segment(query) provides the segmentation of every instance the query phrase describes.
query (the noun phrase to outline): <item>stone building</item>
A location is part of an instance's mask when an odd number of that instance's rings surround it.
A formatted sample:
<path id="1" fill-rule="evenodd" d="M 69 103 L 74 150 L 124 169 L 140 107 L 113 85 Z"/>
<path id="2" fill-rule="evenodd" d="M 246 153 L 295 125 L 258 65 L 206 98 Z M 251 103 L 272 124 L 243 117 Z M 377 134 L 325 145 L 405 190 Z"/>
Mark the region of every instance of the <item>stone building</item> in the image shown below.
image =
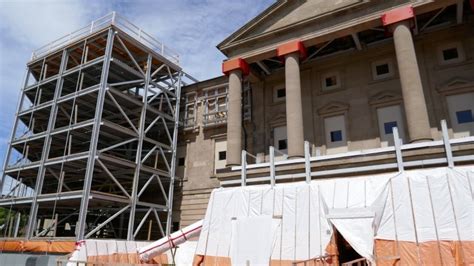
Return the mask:
<path id="1" fill-rule="evenodd" d="M 183 178 L 175 199 L 174 223 L 182 227 L 203 218 L 211 190 L 220 186 L 240 184 L 242 159 L 241 152 L 246 150 L 248 161 L 247 182 L 265 183 L 269 174 L 270 146 L 277 150 L 273 159 L 279 162 L 276 172 L 282 175 L 278 182 L 296 181 L 302 177 L 294 173 L 305 172 L 304 158 L 306 140 L 311 158 L 310 171 L 313 179 L 396 171 L 393 130 L 395 126 L 403 143 L 401 155 L 408 168 L 430 167 L 445 164 L 447 159 L 436 159 L 445 154 L 444 148 L 437 146 L 443 138 L 441 121 L 446 120 L 449 138 L 457 140 L 452 149 L 456 164 L 472 164 L 474 125 L 474 1 L 445 0 L 441 1 L 404 0 L 384 1 L 345 0 L 341 1 L 296 0 L 276 2 L 220 43 L 217 48 L 229 58 L 222 63 L 223 76 L 193 84 L 183 89 L 182 114 L 183 125 L 178 146 L 177 176 Z"/>

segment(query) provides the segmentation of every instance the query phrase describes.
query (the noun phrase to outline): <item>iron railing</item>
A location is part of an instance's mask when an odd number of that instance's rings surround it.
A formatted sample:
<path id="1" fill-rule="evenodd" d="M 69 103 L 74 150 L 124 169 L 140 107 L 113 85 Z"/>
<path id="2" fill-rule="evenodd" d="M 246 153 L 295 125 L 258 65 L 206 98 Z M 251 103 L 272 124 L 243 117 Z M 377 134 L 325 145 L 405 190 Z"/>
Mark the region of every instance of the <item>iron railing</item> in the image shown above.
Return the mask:
<path id="1" fill-rule="evenodd" d="M 93 21 L 88 25 L 70 33 L 35 50 L 32 52 L 31 60 L 34 60 L 50 53 L 56 50 L 101 30 L 113 25 L 117 27 L 158 54 L 162 56 L 178 66 L 179 64 L 179 56 L 177 52 L 166 46 L 161 42 L 132 23 L 122 16 L 118 15 L 116 12 L 112 12 L 104 16 Z"/>
<path id="2" fill-rule="evenodd" d="M 222 186 L 226 186 L 239 185 L 244 186 L 251 183 L 256 183 L 269 182 L 273 187 L 277 181 L 288 181 L 298 179 L 303 179 L 309 183 L 312 178 L 335 175 L 361 173 L 388 170 L 397 170 L 402 173 L 406 167 L 426 167 L 446 164 L 450 167 L 454 167 L 455 163 L 474 161 L 474 155 L 463 155 L 453 156 L 452 145 L 461 145 L 474 143 L 474 136 L 461 138 L 449 139 L 448 128 L 445 120 L 441 120 L 442 140 L 418 143 L 403 144 L 396 127 L 393 128 L 394 146 L 367 150 L 349 152 L 338 154 L 319 156 L 312 156 L 309 142 L 305 140 L 304 147 L 305 158 L 295 159 L 291 159 L 275 160 L 275 152 L 277 152 L 273 146 L 269 146 L 269 158 L 268 162 L 259 162 L 256 156 L 251 154 L 243 149 L 241 157 L 242 162 L 241 166 L 232 167 L 232 171 L 241 171 L 241 179 L 220 181 Z M 342 160 L 352 158 L 382 155 L 385 154 L 395 154 L 396 162 L 392 163 L 383 163 L 364 166 L 358 166 L 317 171 L 312 170 L 312 163 L 321 162 L 338 159 Z M 404 161 L 402 152 L 407 151 L 412 151 L 427 148 L 444 148 L 445 152 L 444 157 Z M 277 175 L 277 167 L 283 166 L 294 165 L 295 164 L 304 164 L 304 173 L 297 173 Z M 270 175 L 248 178 L 248 170 L 260 169 L 264 169 L 267 168 Z M 251 157 L 256 159 L 256 164 L 248 164 L 247 157 Z"/>

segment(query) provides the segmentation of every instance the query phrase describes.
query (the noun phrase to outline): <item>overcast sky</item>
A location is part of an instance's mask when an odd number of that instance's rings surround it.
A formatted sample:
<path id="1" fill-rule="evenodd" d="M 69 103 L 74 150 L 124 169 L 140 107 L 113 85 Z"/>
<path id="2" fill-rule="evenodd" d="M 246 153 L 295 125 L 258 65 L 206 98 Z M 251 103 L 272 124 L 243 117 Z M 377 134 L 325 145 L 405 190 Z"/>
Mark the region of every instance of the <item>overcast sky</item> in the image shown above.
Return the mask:
<path id="1" fill-rule="evenodd" d="M 0 161 L 3 165 L 6 149 L 10 134 L 19 93 L 25 70 L 26 64 L 30 57 L 33 50 L 66 34 L 87 25 L 93 20 L 113 11 L 117 12 L 179 53 L 183 69 L 200 80 L 204 80 L 220 75 L 221 62 L 225 57 L 214 47 L 221 41 L 276 0 L 141 0 L 119 1 L 91 0 L 87 1 L 57 0 L 31 0 L 27 1 L 17 0 L 0 0 Z"/>

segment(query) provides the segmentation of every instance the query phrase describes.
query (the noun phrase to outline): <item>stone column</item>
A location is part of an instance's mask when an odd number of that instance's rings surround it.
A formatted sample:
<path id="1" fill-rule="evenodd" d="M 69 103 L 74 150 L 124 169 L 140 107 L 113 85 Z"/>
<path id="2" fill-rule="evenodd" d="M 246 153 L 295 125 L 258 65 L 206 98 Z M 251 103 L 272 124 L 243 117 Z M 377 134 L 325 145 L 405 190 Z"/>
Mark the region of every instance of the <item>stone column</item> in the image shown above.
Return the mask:
<path id="1" fill-rule="evenodd" d="M 306 51 L 301 41 L 292 41 L 279 46 L 277 49 L 277 55 L 285 60 L 285 79 L 286 101 L 287 139 L 288 137 L 288 154 L 289 158 L 304 157 L 304 138 L 303 117 L 301 93 L 300 62 L 300 58 L 306 56 Z"/>
<path id="2" fill-rule="evenodd" d="M 249 74 L 249 67 L 245 60 L 239 58 L 228 60 L 223 62 L 222 69 L 223 73 L 229 76 L 227 113 L 227 144 L 226 165 L 229 166 L 241 165 L 242 137 L 242 77 Z"/>
<path id="3" fill-rule="evenodd" d="M 418 66 L 414 44 L 410 27 L 410 23 L 413 23 L 413 9 L 409 6 L 391 11 L 384 15 L 382 19 L 385 26 L 388 26 L 393 34 L 395 49 L 398 65 L 404 105 L 410 142 L 419 142 L 428 140 L 432 140 L 429 121 L 428 113 Z"/>
<path id="4" fill-rule="evenodd" d="M 304 141 L 303 118 L 302 106 L 301 91 L 300 69 L 299 64 L 299 53 L 295 52 L 285 56 L 285 77 L 286 99 L 286 113 L 287 127 L 288 149 L 288 154 L 289 158 L 300 157 L 304 157 Z"/>
<path id="5" fill-rule="evenodd" d="M 241 70 L 238 69 L 232 70 L 229 74 L 228 107 L 227 112 L 227 151 L 226 158 L 228 167 L 229 166 L 241 165 L 242 138 L 241 134 L 242 130 L 242 112 L 241 110 L 242 102 L 241 98 L 242 94 L 242 74 Z"/>

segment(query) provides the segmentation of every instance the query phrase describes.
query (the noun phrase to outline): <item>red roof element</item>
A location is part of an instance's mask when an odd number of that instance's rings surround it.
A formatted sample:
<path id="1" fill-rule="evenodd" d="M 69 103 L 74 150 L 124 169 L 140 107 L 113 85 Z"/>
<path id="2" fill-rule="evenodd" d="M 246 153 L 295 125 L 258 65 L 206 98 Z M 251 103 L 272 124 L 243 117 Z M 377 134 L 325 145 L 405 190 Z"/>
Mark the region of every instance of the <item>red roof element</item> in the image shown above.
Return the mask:
<path id="1" fill-rule="evenodd" d="M 245 60 L 241 58 L 234 58 L 236 59 L 231 59 L 227 60 L 222 63 L 222 71 L 225 75 L 229 75 L 229 73 L 233 70 L 237 70 L 237 69 L 241 70 L 243 75 L 248 75 L 249 73 L 249 66 Z"/>
<path id="2" fill-rule="evenodd" d="M 413 8 L 411 5 L 407 6 L 406 6 L 391 10 L 386 13 L 382 15 L 381 19 L 382 19 L 383 26 L 387 26 L 401 21 L 408 20 L 414 18 L 414 12 Z"/>
<path id="3" fill-rule="evenodd" d="M 299 53 L 301 58 L 306 58 L 307 54 L 306 49 L 304 45 L 301 41 L 297 40 L 296 41 L 292 41 L 281 45 L 277 48 L 277 56 L 282 57 L 291 53 L 297 52 Z"/>

